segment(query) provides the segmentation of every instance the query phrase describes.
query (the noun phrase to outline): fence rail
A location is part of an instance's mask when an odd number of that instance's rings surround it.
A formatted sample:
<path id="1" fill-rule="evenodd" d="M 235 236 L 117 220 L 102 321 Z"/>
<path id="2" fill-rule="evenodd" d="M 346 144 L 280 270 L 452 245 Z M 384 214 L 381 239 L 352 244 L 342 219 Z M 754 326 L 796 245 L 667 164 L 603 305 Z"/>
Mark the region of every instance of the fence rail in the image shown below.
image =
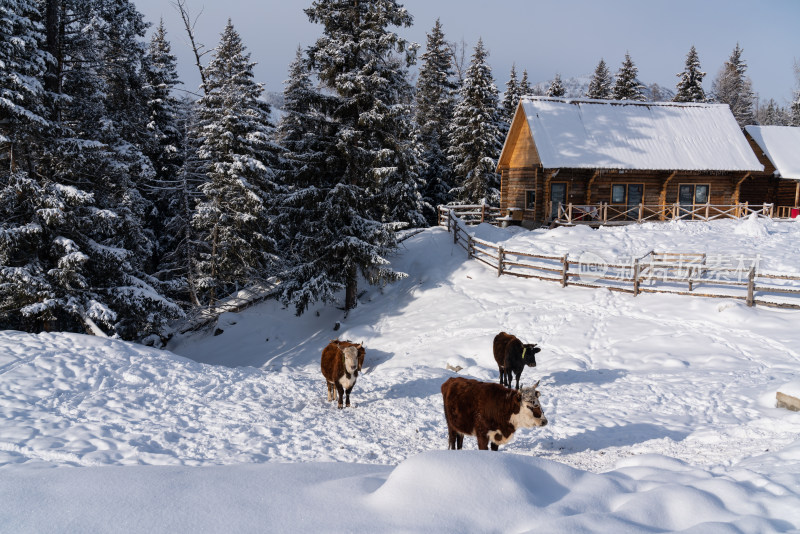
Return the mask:
<path id="1" fill-rule="evenodd" d="M 574 286 L 608 289 L 637 295 L 641 293 L 663 293 L 744 300 L 748 306 L 760 305 L 781 308 L 800 309 L 800 274 L 767 272 L 759 272 L 754 258 L 739 257 L 740 265 L 734 266 L 703 253 L 650 251 L 642 256 L 623 263 L 610 263 L 597 256 L 570 258 L 568 254 L 562 256 L 537 254 L 521 251 L 506 250 L 501 246 L 477 238 L 468 233 L 466 223 L 458 218 L 454 212 L 449 212 L 444 225 L 453 236 L 453 243 L 462 247 L 469 256 L 497 271 L 497 276 L 506 275 L 561 283 L 561 287 Z M 753 260 L 749 266 L 746 260 Z"/>
<path id="2" fill-rule="evenodd" d="M 438 207 L 439 223 L 440 226 L 445 226 L 451 213 L 455 215 L 467 225 L 475 225 L 486 222 L 497 226 L 501 211 L 499 207 L 483 205 L 441 205 Z"/>
<path id="3" fill-rule="evenodd" d="M 615 223 L 620 224 L 638 222 L 680 220 L 710 221 L 722 218 L 744 218 L 754 214 L 759 217 L 772 218 L 776 213 L 773 204 L 751 205 L 747 203 L 728 205 L 705 204 L 688 206 L 677 203 L 660 205 L 652 205 L 642 204 L 631 206 L 623 206 L 604 203 L 583 205 L 570 203 L 564 204 L 559 202 L 556 215 L 555 222 L 563 224 L 602 224 Z"/>

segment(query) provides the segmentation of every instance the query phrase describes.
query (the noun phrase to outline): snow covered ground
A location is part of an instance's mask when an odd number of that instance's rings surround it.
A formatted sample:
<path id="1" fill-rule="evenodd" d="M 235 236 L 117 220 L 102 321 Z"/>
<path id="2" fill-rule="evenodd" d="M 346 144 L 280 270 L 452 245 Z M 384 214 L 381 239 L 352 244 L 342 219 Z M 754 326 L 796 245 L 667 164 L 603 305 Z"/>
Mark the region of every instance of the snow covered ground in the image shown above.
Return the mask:
<path id="1" fill-rule="evenodd" d="M 636 296 L 501 276 L 466 255 L 443 229 L 434 228 L 409 238 L 392 261 L 409 278 L 384 288 L 369 288 L 347 318 L 334 306 L 319 306 L 299 318 L 272 301 L 219 320 L 217 337 L 210 331 L 174 339 L 166 351 L 85 335 L 0 332 L 0 532 L 14 532 L 426 531 L 433 532 L 800 532 L 800 413 L 774 408 L 777 390 L 797 390 L 800 361 L 800 312 L 749 307 L 740 301 L 648 294 Z M 751 249 L 768 269 L 799 271 L 800 224 L 721 221 L 529 232 L 478 226 L 475 234 L 518 251 L 523 246 L 546 253 L 593 251 L 607 258 L 643 253 L 651 249 L 728 255 Z M 465 451 L 449 452 L 439 388 L 456 364 L 462 375 L 489 381 L 499 380 L 491 349 L 493 336 L 502 329 L 543 347 L 536 368 L 523 371 L 523 385 L 539 380 L 548 427 L 522 430 L 498 453 L 477 451 L 474 438 L 465 438 Z M 337 336 L 365 343 L 366 363 L 351 396 L 356 407 L 340 411 L 327 401 L 318 356 L 328 340 Z"/>

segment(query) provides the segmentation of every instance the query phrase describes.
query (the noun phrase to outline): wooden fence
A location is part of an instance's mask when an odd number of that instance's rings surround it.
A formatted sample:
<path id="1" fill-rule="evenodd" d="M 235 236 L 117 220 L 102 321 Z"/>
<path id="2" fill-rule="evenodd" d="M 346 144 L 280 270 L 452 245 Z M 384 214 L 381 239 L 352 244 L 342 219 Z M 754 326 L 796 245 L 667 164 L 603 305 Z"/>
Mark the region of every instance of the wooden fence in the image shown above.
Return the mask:
<path id="1" fill-rule="evenodd" d="M 800 309 L 800 274 L 770 273 L 757 270 L 757 257 L 711 257 L 706 254 L 650 251 L 643 256 L 619 263 L 609 263 L 593 253 L 585 253 L 578 258 L 572 258 L 567 254 L 561 256 L 534 254 L 527 252 L 507 250 L 501 246 L 473 237 L 467 230 L 467 225 L 451 212 L 446 221 L 447 230 L 453 234 L 453 243 L 462 247 L 469 256 L 495 270 L 498 276 L 505 275 L 549 281 L 559 283 L 562 287 L 575 286 L 594 288 L 606 288 L 610 290 L 631 293 L 635 296 L 641 293 L 664 293 L 744 300 L 748 306 L 758 305 L 783 308 Z"/>
<path id="2" fill-rule="evenodd" d="M 744 218 L 754 214 L 759 217 L 772 218 L 774 214 L 774 208 L 773 204 L 751 205 L 744 203 L 729 205 L 706 204 L 689 206 L 677 204 L 653 205 L 641 204 L 634 206 L 627 206 L 611 205 L 604 203 L 585 205 L 559 203 L 555 221 L 562 224 L 617 224 L 640 223 L 652 221 L 686 220 L 709 221 L 724 218 Z"/>
<path id="3" fill-rule="evenodd" d="M 497 225 L 497 220 L 500 216 L 500 208 L 486 205 L 439 205 L 438 210 L 439 226 L 446 226 L 448 223 L 448 219 L 452 213 L 468 225 L 476 225 L 485 222 L 493 225 Z"/>

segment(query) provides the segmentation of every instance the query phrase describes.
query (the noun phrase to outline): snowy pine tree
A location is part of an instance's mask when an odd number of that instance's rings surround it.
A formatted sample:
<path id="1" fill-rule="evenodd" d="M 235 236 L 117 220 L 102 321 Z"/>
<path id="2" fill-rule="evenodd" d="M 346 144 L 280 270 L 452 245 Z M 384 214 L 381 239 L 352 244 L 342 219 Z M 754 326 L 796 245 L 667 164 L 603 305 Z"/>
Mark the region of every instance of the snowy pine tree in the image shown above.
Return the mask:
<path id="1" fill-rule="evenodd" d="M 184 119 L 179 102 L 174 95 L 174 89 L 181 83 L 177 74 L 177 59 L 171 52 L 171 47 L 167 37 L 162 18 L 153 35 L 146 55 L 143 69 L 146 83 L 147 109 L 147 128 L 149 140 L 145 152 L 152 161 L 157 182 L 174 180 L 182 163 L 183 141 L 184 135 L 182 122 Z"/>
<path id="2" fill-rule="evenodd" d="M 421 56 L 421 64 L 417 83 L 415 117 L 417 143 L 423 148 L 420 157 L 422 167 L 420 179 L 424 185 L 423 196 L 426 203 L 433 208 L 426 212 L 427 223 L 431 225 L 436 224 L 437 215 L 436 206 L 449 203 L 451 199 L 450 195 L 452 170 L 447 158 L 448 145 L 446 131 L 454 113 L 456 85 L 453 81 L 452 55 L 444 36 L 441 25 L 438 18 L 434 27 L 428 35 L 426 52 Z"/>
<path id="3" fill-rule="evenodd" d="M 148 121 L 147 125 L 148 137 L 145 153 L 151 160 L 155 172 L 153 178 L 143 185 L 143 192 L 153 206 L 147 213 L 146 220 L 156 237 L 152 263 L 153 274 L 161 283 L 160 287 L 167 295 L 184 302 L 199 305 L 193 282 L 192 259 L 194 255 L 191 224 L 193 206 L 198 194 L 198 187 L 202 180 L 198 173 L 191 173 L 192 164 L 184 165 L 187 152 L 187 125 L 190 119 L 192 103 L 186 100 L 179 100 L 175 95 L 175 88 L 181 83 L 177 74 L 177 59 L 172 53 L 162 20 L 151 38 L 143 66 L 146 88 Z"/>
<path id="4" fill-rule="evenodd" d="M 140 14 L 126 0 L 48 0 L 38 4 L 40 20 L 45 20 L 46 47 L 53 59 L 44 75 L 46 115 L 53 125 L 31 140 L 28 164 L 34 173 L 9 175 L 1 193 L 5 196 L 2 219 L 12 222 L 3 229 L 6 236 L 24 234 L 25 238 L 5 241 L 4 260 L 16 282 L 30 284 L 28 288 L 17 288 L 16 312 L 4 319 L 32 330 L 49 326 L 75 331 L 85 326 L 95 332 L 103 330 L 131 339 L 163 331 L 168 320 L 181 315 L 181 309 L 159 295 L 144 267 L 152 249 L 151 234 L 141 222 L 148 206 L 137 185 L 152 174 L 152 165 L 139 149 L 145 122 L 143 91 L 139 68 L 142 60 L 144 24 Z"/>
<path id="5" fill-rule="evenodd" d="M 533 90 L 530 84 L 528 76 L 527 70 L 523 70 L 523 75 L 521 80 L 519 84 L 519 92 L 521 97 L 526 96 L 533 95 Z"/>
<path id="6" fill-rule="evenodd" d="M 612 99 L 613 95 L 612 86 L 613 80 L 609 70 L 602 57 L 597 66 L 591 79 L 585 97 L 595 99 Z"/>
<path id="7" fill-rule="evenodd" d="M 791 126 L 791 113 L 790 109 L 782 107 L 773 99 L 769 99 L 765 105 L 762 103 L 758 108 L 756 115 L 757 124 L 764 125 Z"/>
<path id="8" fill-rule="evenodd" d="M 275 272 L 276 251 L 269 211 L 277 194 L 276 169 L 280 162 L 280 149 L 272 142 L 273 128 L 269 120 L 270 106 L 259 99 L 263 91 L 262 86 L 253 80 L 253 65 L 239 35 L 229 19 L 211 61 L 205 70 L 205 95 L 197 103 L 197 120 L 193 127 L 195 136 L 200 142 L 197 155 L 207 179 L 200 187 L 202 198 L 194 210 L 193 226 L 204 246 L 196 260 L 197 288 L 204 293 L 211 305 L 219 298 L 256 280 L 264 279 Z"/>
<path id="9" fill-rule="evenodd" d="M 637 79 L 638 70 L 635 66 L 629 54 L 627 52 L 623 63 L 617 74 L 613 92 L 613 99 L 618 100 L 625 100 L 646 101 L 643 91 L 644 87 Z"/>
<path id="10" fill-rule="evenodd" d="M 800 61 L 795 60 L 794 64 L 795 82 L 795 89 L 793 95 L 793 99 L 789 109 L 790 119 L 790 125 L 800 127 Z"/>
<path id="11" fill-rule="evenodd" d="M 156 236 L 151 270 L 155 271 L 158 278 L 175 289 L 184 285 L 186 273 L 185 269 L 178 268 L 172 257 L 180 245 L 185 230 L 174 225 L 177 216 L 183 221 L 187 221 L 182 198 L 184 185 L 179 177 L 185 152 L 185 131 L 186 111 L 174 95 L 174 88 L 180 84 L 177 73 L 177 61 L 171 51 L 162 20 L 153 35 L 143 63 L 143 76 L 146 84 L 145 89 L 148 121 L 146 125 L 148 136 L 143 150 L 155 169 L 152 178 L 142 185 L 143 193 L 153 206 L 146 215 L 146 222 Z"/>
<path id="12" fill-rule="evenodd" d="M 706 102 L 706 97 L 702 85 L 702 81 L 706 73 L 700 70 L 700 64 L 697 52 L 693 45 L 687 55 L 684 72 L 676 74 L 680 79 L 677 85 L 677 91 L 673 101 L 678 102 Z"/>
<path id="13" fill-rule="evenodd" d="M 511 123 L 521 96 L 522 95 L 519 81 L 517 79 L 515 64 L 512 64 L 509 79 L 506 84 L 506 88 L 501 105 L 501 117 L 504 124 L 504 134 L 506 134 Z"/>
<path id="14" fill-rule="evenodd" d="M 498 91 L 494 83 L 489 65 L 486 60 L 488 54 L 479 38 L 460 91 L 461 100 L 457 105 L 449 132 L 450 144 L 449 157 L 457 178 L 457 185 L 454 191 L 460 201 L 468 203 L 497 203 L 499 199 L 499 180 L 495 170 L 496 161 L 499 156 L 503 141 L 498 110 Z"/>
<path id="15" fill-rule="evenodd" d="M 559 73 L 556 73 L 554 78 L 551 83 L 546 94 L 550 97 L 562 97 L 565 95 L 566 91 L 564 87 Z"/>
<path id="16" fill-rule="evenodd" d="M 754 102 L 755 97 L 752 88 L 751 80 L 745 74 L 747 65 L 742 58 L 742 49 L 737 44 L 730 57 L 724 64 L 713 83 L 712 90 L 716 101 L 728 104 L 740 127 L 755 123 Z"/>
<path id="17" fill-rule="evenodd" d="M 25 167 L 28 172 L 32 171 L 29 164 L 35 139 L 45 129 L 49 127 L 49 123 L 43 116 L 45 112 L 43 105 L 44 92 L 42 81 L 50 57 L 43 51 L 44 37 L 36 21 L 40 17 L 33 1 L 29 0 L 0 0 L 0 118 L 0 144 L 3 148 L 0 157 L 0 161 L 7 160 L 1 167 L 14 173 L 20 166 Z"/>
<path id="18" fill-rule="evenodd" d="M 290 195 L 288 200 L 296 205 L 308 199 L 310 209 L 297 242 L 303 243 L 291 251 L 296 255 L 292 272 L 287 274 L 283 300 L 294 304 L 300 314 L 315 300 L 333 301 L 338 290 L 345 289 L 345 309 L 353 309 L 357 304 L 359 272 L 370 284 L 386 283 L 403 276 L 391 269 L 384 257 L 395 247 L 394 226 L 385 221 L 400 218 L 413 224 L 423 224 L 421 196 L 416 188 L 418 177 L 416 154 L 411 138 L 410 90 L 405 71 L 414 62 L 416 49 L 387 28 L 391 26 L 410 26 L 413 18 L 394 0 L 376 0 L 368 3 L 358 2 L 316 1 L 305 12 L 311 22 L 323 25 L 323 35 L 308 50 L 309 62 L 330 99 L 322 99 L 331 130 L 324 126 L 321 133 L 330 143 L 322 143 L 326 172 L 317 178 L 317 182 Z"/>

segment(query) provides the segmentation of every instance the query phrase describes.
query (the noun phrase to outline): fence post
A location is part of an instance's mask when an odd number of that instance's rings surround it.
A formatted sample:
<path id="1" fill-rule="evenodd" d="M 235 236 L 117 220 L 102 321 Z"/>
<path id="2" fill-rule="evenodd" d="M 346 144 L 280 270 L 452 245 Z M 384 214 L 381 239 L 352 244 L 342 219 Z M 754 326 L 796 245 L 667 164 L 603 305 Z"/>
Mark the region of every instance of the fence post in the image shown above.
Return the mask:
<path id="1" fill-rule="evenodd" d="M 751 267 L 748 276 L 748 286 L 747 305 L 750 307 L 754 306 L 754 287 L 755 271 L 755 267 Z"/>
<path id="2" fill-rule="evenodd" d="M 481 223 L 485 222 L 485 216 L 486 204 L 482 204 L 481 207 Z"/>
<path id="3" fill-rule="evenodd" d="M 709 212 L 710 204 L 711 203 L 707 202 L 705 208 L 705 220 L 708 221 L 709 219 Z"/>
<path id="4" fill-rule="evenodd" d="M 504 254 L 504 250 L 502 246 L 501 245 L 498 249 L 498 262 L 497 275 L 498 277 L 502 275 L 503 270 Z"/>
<path id="5" fill-rule="evenodd" d="M 635 297 L 639 294 L 639 286 L 640 282 L 639 278 L 640 274 L 639 267 L 639 260 L 638 258 L 634 260 L 633 268 L 634 274 L 634 286 L 633 288 Z"/>
<path id="6" fill-rule="evenodd" d="M 468 236 L 468 240 L 467 247 L 468 257 L 471 258 L 473 257 L 473 248 L 472 237 L 469 233 Z"/>
<path id="7" fill-rule="evenodd" d="M 673 206 L 673 214 L 672 221 L 677 220 L 677 219 L 679 215 L 679 211 L 678 210 L 679 205 L 676 201 Z"/>
<path id="8" fill-rule="evenodd" d="M 639 210 L 638 223 L 642 223 L 642 221 L 644 213 L 644 205 L 642 201 L 639 206 Z"/>
<path id="9" fill-rule="evenodd" d="M 566 287 L 568 284 L 568 274 L 569 266 L 568 257 L 568 253 L 563 256 L 562 261 L 562 279 L 561 283 L 562 287 Z"/>

